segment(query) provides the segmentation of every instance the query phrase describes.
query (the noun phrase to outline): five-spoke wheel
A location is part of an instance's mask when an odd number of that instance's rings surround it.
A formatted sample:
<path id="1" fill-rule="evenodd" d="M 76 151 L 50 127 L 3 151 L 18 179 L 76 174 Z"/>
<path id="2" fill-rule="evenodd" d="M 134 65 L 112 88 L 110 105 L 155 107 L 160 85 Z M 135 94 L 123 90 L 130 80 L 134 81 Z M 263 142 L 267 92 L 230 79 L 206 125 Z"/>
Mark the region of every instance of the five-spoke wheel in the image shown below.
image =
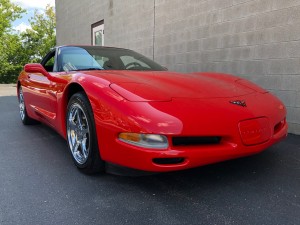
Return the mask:
<path id="1" fill-rule="evenodd" d="M 80 92 L 75 94 L 70 98 L 67 109 L 66 120 L 67 142 L 75 164 L 79 169 L 86 173 L 91 173 L 98 172 L 104 169 L 104 163 L 101 159 L 98 147 L 97 137 L 95 129 L 93 114 L 91 106 L 87 97 L 84 92 Z"/>
<path id="2" fill-rule="evenodd" d="M 77 163 L 82 164 L 83 164 L 87 161 L 89 150 L 89 145 L 90 135 L 89 126 L 86 114 L 82 108 L 78 103 L 73 103 L 75 104 L 72 104 L 69 110 L 67 124 L 67 133 L 69 145 L 73 156 Z"/>
<path id="3" fill-rule="evenodd" d="M 25 117 L 25 106 L 23 92 L 21 86 L 19 89 L 19 109 L 21 120 L 23 121 Z"/>

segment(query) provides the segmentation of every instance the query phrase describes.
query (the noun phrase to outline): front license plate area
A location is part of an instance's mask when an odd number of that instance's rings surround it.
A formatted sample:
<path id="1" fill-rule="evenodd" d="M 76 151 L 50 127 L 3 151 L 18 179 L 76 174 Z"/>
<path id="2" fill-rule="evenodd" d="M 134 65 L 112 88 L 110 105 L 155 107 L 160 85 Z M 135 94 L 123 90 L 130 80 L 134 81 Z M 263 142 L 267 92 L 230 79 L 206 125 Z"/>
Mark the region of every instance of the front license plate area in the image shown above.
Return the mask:
<path id="1" fill-rule="evenodd" d="M 257 118 L 243 121 L 239 123 L 239 130 L 243 144 L 246 145 L 255 145 L 263 143 L 269 140 L 272 134 L 270 124 L 268 118 L 264 117 L 260 118 Z"/>

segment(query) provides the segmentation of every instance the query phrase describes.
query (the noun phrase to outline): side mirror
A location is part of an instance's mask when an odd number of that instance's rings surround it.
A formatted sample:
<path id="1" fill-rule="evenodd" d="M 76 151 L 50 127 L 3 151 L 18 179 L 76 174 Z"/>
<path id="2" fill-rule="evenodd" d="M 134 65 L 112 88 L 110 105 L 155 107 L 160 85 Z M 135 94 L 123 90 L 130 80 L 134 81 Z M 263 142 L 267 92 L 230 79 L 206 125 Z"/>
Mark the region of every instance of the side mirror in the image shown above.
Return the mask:
<path id="1" fill-rule="evenodd" d="M 47 77 L 50 76 L 50 75 L 41 64 L 37 63 L 29 63 L 31 64 L 26 64 L 24 67 L 25 72 L 30 73 L 40 73 Z"/>

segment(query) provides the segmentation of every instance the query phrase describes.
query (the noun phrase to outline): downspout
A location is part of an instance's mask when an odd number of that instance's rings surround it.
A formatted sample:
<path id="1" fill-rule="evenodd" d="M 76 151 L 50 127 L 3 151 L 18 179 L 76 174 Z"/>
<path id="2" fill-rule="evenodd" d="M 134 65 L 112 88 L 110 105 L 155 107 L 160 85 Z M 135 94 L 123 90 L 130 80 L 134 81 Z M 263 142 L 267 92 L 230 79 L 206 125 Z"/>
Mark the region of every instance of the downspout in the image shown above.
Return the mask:
<path id="1" fill-rule="evenodd" d="M 153 21 L 153 61 L 155 58 L 155 28 L 156 24 L 154 23 L 156 23 L 155 18 L 156 20 L 156 13 L 155 15 L 156 10 L 155 6 L 156 8 L 156 0 L 154 0 L 153 13 L 154 18 Z"/>

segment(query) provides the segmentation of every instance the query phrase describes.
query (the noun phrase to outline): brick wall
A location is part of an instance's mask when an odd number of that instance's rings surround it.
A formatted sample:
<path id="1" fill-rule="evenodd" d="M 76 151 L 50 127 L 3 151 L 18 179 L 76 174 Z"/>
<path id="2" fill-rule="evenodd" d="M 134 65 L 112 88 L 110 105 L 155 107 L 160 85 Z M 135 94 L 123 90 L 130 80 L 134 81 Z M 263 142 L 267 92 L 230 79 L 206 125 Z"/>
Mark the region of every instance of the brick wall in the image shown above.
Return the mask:
<path id="1" fill-rule="evenodd" d="M 104 20 L 105 34 L 105 46 L 124 47 L 135 50 L 153 59 L 153 38 L 154 16 L 154 0 L 148 0 L 144 1 L 138 0 L 83 0 L 56 0 L 57 32 L 57 45 L 72 44 L 91 44 L 91 24 Z"/>
<path id="2" fill-rule="evenodd" d="M 57 45 L 72 44 L 91 44 L 91 24 L 95 23 L 104 18 L 104 15 L 107 13 L 103 9 L 107 8 L 108 1 L 83 0 L 85 1 L 77 0 L 56 0 L 56 15 L 57 25 L 56 29 L 57 37 Z"/>
<path id="3" fill-rule="evenodd" d="M 130 48 L 142 53 L 166 66 L 171 70 L 184 72 L 201 71 L 219 71 L 234 74 L 249 79 L 271 91 L 285 102 L 288 110 L 288 120 L 290 127 L 290 132 L 300 134 L 300 0 L 142 0 L 88 0 L 84 1 L 74 0 L 66 0 L 62 1 L 56 0 L 57 18 L 57 44 L 78 43 L 91 44 L 91 24 L 104 19 L 105 29 L 105 45 Z"/>

